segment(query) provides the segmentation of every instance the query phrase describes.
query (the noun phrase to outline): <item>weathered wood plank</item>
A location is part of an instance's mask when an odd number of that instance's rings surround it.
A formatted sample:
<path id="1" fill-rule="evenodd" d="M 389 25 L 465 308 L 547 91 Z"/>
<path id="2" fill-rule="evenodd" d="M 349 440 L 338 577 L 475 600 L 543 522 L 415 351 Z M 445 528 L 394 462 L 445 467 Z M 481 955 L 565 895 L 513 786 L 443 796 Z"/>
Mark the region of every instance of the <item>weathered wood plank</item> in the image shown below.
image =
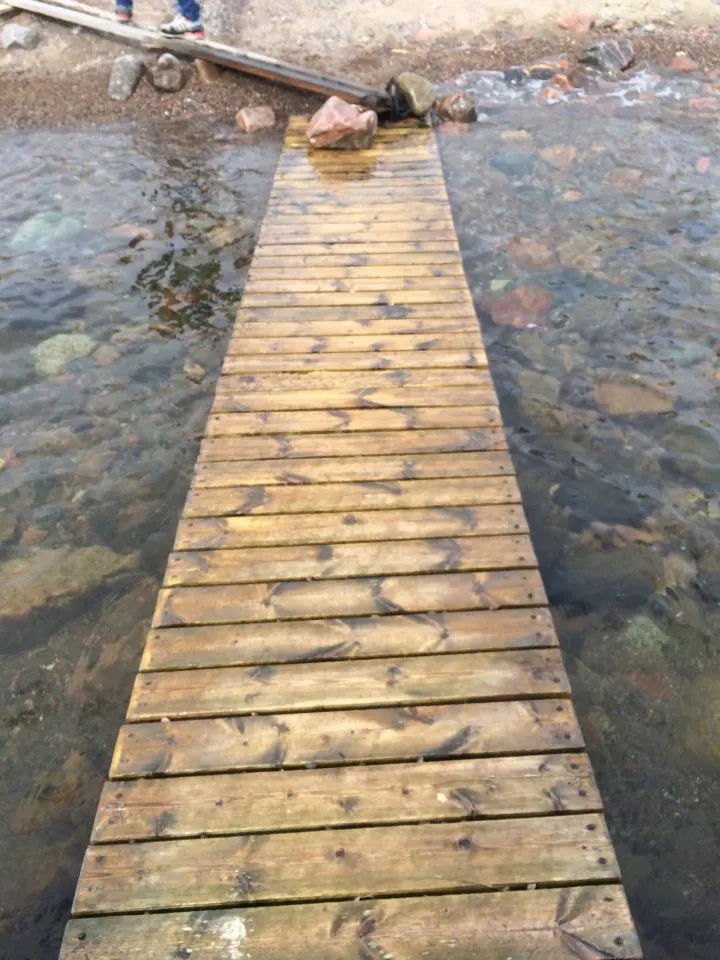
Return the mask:
<path id="1" fill-rule="evenodd" d="M 470 293 L 465 289 L 455 289 L 435 288 L 428 285 L 428 289 L 412 290 L 388 290 L 384 292 L 355 292 L 313 293 L 284 293 L 272 294 L 246 293 L 242 302 L 248 307 L 298 307 L 324 304 L 332 306 L 357 305 L 374 305 L 441 304 L 471 304 Z M 304 239 L 301 235 L 294 239 L 299 243 L 305 243 Z M 333 241 L 341 244 L 344 240 Z"/>
<path id="2" fill-rule="evenodd" d="M 466 290 L 466 282 L 463 277 L 450 276 L 446 277 L 422 278 L 383 277 L 377 278 L 315 279 L 301 277 L 297 278 L 271 278 L 253 277 L 248 279 L 245 288 L 245 295 L 291 293 L 326 293 L 375 291 L 386 292 L 451 289 Z"/>
<path id="3" fill-rule="evenodd" d="M 287 309 L 267 308 L 249 308 L 241 304 L 236 313 L 237 324 L 255 321 L 275 321 L 282 320 L 297 323 L 316 320 L 348 320 L 365 321 L 378 319 L 397 320 L 419 319 L 423 320 L 472 319 L 478 330 L 477 318 L 472 307 L 467 305 L 420 304 L 416 305 L 350 305 L 338 307 L 329 307 L 320 305 Z M 325 254 L 305 257 L 291 258 L 268 257 L 264 262 L 273 263 L 279 262 L 289 267 L 301 269 L 304 263 L 324 264 L 338 260 L 345 262 L 371 261 L 371 257 L 343 256 Z M 440 254 L 411 254 L 407 257 L 437 257 L 439 263 L 448 263 Z M 393 262 L 406 262 L 392 258 Z"/>
<path id="4" fill-rule="evenodd" d="M 492 386 L 492 381 L 487 370 L 480 368 L 461 367 L 457 368 L 437 368 L 415 370 L 365 371 L 310 371 L 291 373 L 224 374 L 217 380 L 216 393 L 221 394 L 260 392 L 289 392 L 309 390 L 353 390 L 408 387 L 419 387 Z"/>
<path id="5" fill-rule="evenodd" d="M 302 268 L 314 269 L 347 268 L 392 268 L 415 265 L 432 268 L 442 266 L 446 268 L 461 265 L 462 261 L 457 251 L 442 251 L 432 252 L 399 250 L 393 253 L 375 254 L 371 251 L 351 253 L 344 251 L 335 252 L 324 250 L 314 253 L 293 247 L 294 253 L 291 257 L 278 255 L 268 251 L 258 250 L 253 260 L 253 269 L 260 271 L 276 269 L 298 270 Z M 337 310 L 329 310 L 324 313 L 326 317 L 338 316 L 351 319 L 358 311 L 358 307 L 354 309 L 355 313 L 348 314 L 353 308 L 345 308 L 344 313 L 339 315 Z M 409 308 L 407 315 L 415 315 L 420 308 Z M 423 308 L 423 314 L 427 315 L 431 307 Z M 299 320 L 304 316 L 294 313 L 294 317 Z"/>
<path id="6" fill-rule="evenodd" d="M 497 609 L 504 607 L 536 605 L 547 602 L 542 582 L 536 570 L 430 574 L 406 576 L 361 578 L 332 581 L 288 581 L 282 583 L 163 588 L 160 592 L 152 623 L 154 627 L 266 621 L 284 619 L 307 619 L 421 612 L 437 610 Z"/>
<path id="7" fill-rule="evenodd" d="M 344 267 L 329 265 L 303 265 L 265 266 L 261 264 L 251 267 L 250 276 L 255 280 L 346 280 L 411 278 L 420 279 L 428 279 L 440 277 L 455 278 L 464 276 L 462 264 L 458 258 L 455 262 L 438 265 L 427 263 L 353 265 Z M 474 319 L 468 309 L 468 319 Z M 237 327 L 233 332 L 238 335 L 239 331 Z M 367 324 L 374 328 L 376 324 Z M 312 330 L 307 332 L 312 335 Z M 302 324 L 297 325 L 302 328 Z"/>
<path id="8" fill-rule="evenodd" d="M 497 886 L 618 880 L 619 871 L 603 817 L 596 813 L 548 817 L 452 823 L 353 829 L 104 845 L 87 849 L 73 907 L 75 915 L 218 906 L 242 903 L 313 899 L 338 899 L 370 895 L 481 890 Z"/>
<path id="9" fill-rule="evenodd" d="M 468 314 L 465 318 L 411 319 L 383 319 L 359 321 L 347 320 L 285 321 L 277 319 L 269 322 L 244 322 L 239 318 L 234 328 L 233 339 L 249 337 L 255 338 L 259 337 L 278 338 L 345 336 L 370 335 L 377 336 L 419 334 L 426 335 L 467 333 L 477 331 L 477 321 Z"/>
<path id="10" fill-rule="evenodd" d="M 377 257 L 387 255 L 394 259 L 397 255 L 410 257 L 413 253 L 428 254 L 446 254 L 455 258 L 459 258 L 459 247 L 456 240 L 446 239 L 439 240 L 426 237 L 418 239 L 402 238 L 385 238 L 385 240 L 368 243 L 360 239 L 353 240 L 347 239 L 339 246 L 326 238 L 321 241 L 308 241 L 302 245 L 290 243 L 276 243 L 268 245 L 256 252 L 255 258 L 264 262 L 265 258 L 307 257 L 328 254 L 334 254 L 348 257 L 356 255 Z"/>
<path id="11" fill-rule="evenodd" d="M 240 374 L 245 375 L 255 372 L 298 372 L 314 370 L 363 370 L 390 371 L 397 370 L 459 368 L 466 367 L 487 369 L 487 359 L 483 348 L 465 350 L 413 350 L 360 353 L 316 353 L 311 355 L 280 353 L 261 355 L 227 356 L 222 369 L 223 374 Z"/>
<path id="12" fill-rule="evenodd" d="M 193 487 L 198 488 L 237 486 L 239 481 L 251 485 L 278 485 L 357 481 L 383 481 L 419 479 L 504 476 L 513 474 L 513 467 L 509 456 L 504 450 L 478 453 L 423 454 L 404 457 L 390 456 L 343 457 L 317 458 L 295 460 L 291 466 L 272 460 L 244 461 L 242 468 L 233 463 L 213 462 L 199 462 L 193 480 Z M 393 525 L 399 518 L 388 518 L 388 526 Z"/>
<path id="13" fill-rule="evenodd" d="M 587 757 L 581 754 L 549 754 L 545 755 L 459 760 L 444 763 L 396 764 L 365 767 L 334 767 L 317 769 L 107 782 L 102 792 L 92 836 L 92 843 L 266 832 L 384 823 L 459 820 L 470 816 L 474 818 L 598 811 L 603 808 Z"/>
<path id="14" fill-rule="evenodd" d="M 170 554 L 164 582 L 164 586 L 184 586 L 262 582 L 301 579 L 331 579 L 430 572 L 532 568 L 538 565 L 528 536 L 491 535 L 395 540 L 309 545 L 251 546 L 229 549 L 183 551 Z M 385 537 L 393 532 L 386 529 Z"/>
<path id="15" fill-rule="evenodd" d="M 448 351 L 468 349 L 482 349 L 478 328 L 468 331 L 427 336 L 423 334 L 387 335 L 380 337 L 371 333 L 367 335 L 277 338 L 245 337 L 232 338 L 228 345 L 228 355 L 289 353 L 314 355 L 320 353 L 334 354 L 343 352 L 364 353 L 419 351 Z"/>
<path id="16" fill-rule="evenodd" d="M 363 433 L 291 435 L 209 438 L 201 442 L 200 457 L 202 461 L 230 461 L 260 459 L 283 459 L 378 455 L 393 453 L 397 455 L 443 452 L 505 450 L 507 446 L 503 429 L 487 428 L 460 430 L 424 430 L 401 432 L 396 431 Z"/>
<path id="17" fill-rule="evenodd" d="M 496 651 L 399 658 L 243 667 L 228 667 L 138 674 L 131 696 L 127 717 L 129 722 L 206 717 L 406 705 L 568 695 L 569 687 L 559 650 L 555 648 L 515 651 Z"/>
<path id="18" fill-rule="evenodd" d="M 312 390 L 280 392 L 217 392 L 212 407 L 213 413 L 281 411 L 340 410 L 380 408 L 476 407 L 486 405 L 497 405 L 497 398 L 493 386 L 489 383 L 482 386 L 450 387 L 443 389 L 405 386 L 383 389 L 370 386 L 360 389 Z"/>
<path id="19" fill-rule="evenodd" d="M 330 513 L 358 510 L 375 510 L 438 506 L 448 507 L 496 504 L 520 503 L 520 493 L 514 478 L 499 476 L 486 478 L 466 477 L 447 479 L 352 482 L 305 485 L 300 489 L 292 485 L 229 487 L 218 489 L 190 489 L 183 517 L 237 516 L 283 514 Z"/>
<path id="20" fill-rule="evenodd" d="M 339 200 L 335 203 L 315 204 L 298 201 L 294 202 L 281 198 L 270 200 L 268 207 L 268 216 L 275 222 L 286 222 L 296 217 L 305 218 L 331 216 L 339 215 L 344 218 L 359 219 L 370 217 L 377 220 L 386 220 L 407 214 L 408 218 L 428 218 L 436 215 L 445 217 L 446 206 L 441 198 L 404 203 L 390 202 L 381 202 L 373 203 L 370 198 L 366 202 Z"/>
<path id="21" fill-rule="evenodd" d="M 507 960 L 514 957 L 530 960 L 566 960 L 612 958 L 619 960 L 641 960 L 641 950 L 621 885 L 600 885 L 431 897 L 367 900 L 240 909 L 93 918 L 71 921 L 65 936 L 61 960 L 169 960 L 192 954 L 205 960 L 236 960 L 244 956 L 259 960 L 273 960 L 287 955 L 288 931 L 292 931 L 292 960 L 356 960 L 360 950 L 367 956 L 389 956 L 397 960 L 447 960 L 450 946 L 454 960 Z"/>
<path id="22" fill-rule="evenodd" d="M 549 611 L 542 608 L 513 609 L 369 617 L 192 627 L 150 630 L 141 665 L 142 672 L 284 662 L 299 662 L 480 651 L 485 650 L 534 648 L 556 646 L 557 640 Z"/>
<path id="23" fill-rule="evenodd" d="M 175 542 L 175 550 L 224 550 L 236 548 L 297 544 L 345 544 L 345 550 L 354 552 L 357 544 L 364 541 L 380 541 L 391 537 L 393 541 L 413 540 L 421 536 L 427 538 L 477 535 L 483 537 L 526 533 L 527 527 L 521 506 L 490 506 L 477 507 L 448 507 L 371 511 L 354 511 L 350 513 L 322 513 L 263 516 L 181 519 Z M 395 542 L 389 549 L 395 550 Z"/>
<path id="24" fill-rule="evenodd" d="M 570 700 L 541 699 L 357 710 L 323 713 L 321 723 L 315 713 L 240 717 L 129 724 L 121 728 L 112 761 L 110 776 L 114 779 L 290 767 L 336 765 L 428 758 L 557 752 L 582 748 L 583 740 Z"/>
<path id="25" fill-rule="evenodd" d="M 445 428 L 480 428 L 501 425 L 499 407 L 492 405 L 423 408 L 407 406 L 388 408 L 363 409 L 298 410 L 243 413 L 215 413 L 209 417 L 206 429 L 206 437 L 220 437 L 335 432 L 382 431 Z"/>

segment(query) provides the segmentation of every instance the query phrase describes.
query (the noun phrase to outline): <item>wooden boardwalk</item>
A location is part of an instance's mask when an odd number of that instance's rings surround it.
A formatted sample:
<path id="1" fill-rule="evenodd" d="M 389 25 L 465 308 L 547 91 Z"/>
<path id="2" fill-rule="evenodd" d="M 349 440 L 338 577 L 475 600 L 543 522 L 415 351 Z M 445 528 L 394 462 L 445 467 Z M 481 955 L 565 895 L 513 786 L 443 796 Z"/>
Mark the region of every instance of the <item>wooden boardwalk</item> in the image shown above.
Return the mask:
<path id="1" fill-rule="evenodd" d="M 63 944 L 62 960 L 569 960 L 641 957 L 578 723 L 531 542 L 452 222 L 433 133 L 404 126 L 381 132 L 372 152 L 307 154 L 298 120 L 291 122 L 273 193 L 124 726 L 120 732 Z"/>

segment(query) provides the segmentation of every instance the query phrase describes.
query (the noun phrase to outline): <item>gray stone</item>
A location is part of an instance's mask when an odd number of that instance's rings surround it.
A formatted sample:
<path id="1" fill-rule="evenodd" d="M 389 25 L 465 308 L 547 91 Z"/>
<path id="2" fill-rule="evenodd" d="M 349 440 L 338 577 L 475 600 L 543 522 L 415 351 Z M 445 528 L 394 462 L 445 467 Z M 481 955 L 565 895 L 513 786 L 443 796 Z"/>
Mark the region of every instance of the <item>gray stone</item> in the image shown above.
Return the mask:
<path id="1" fill-rule="evenodd" d="M 612 74 L 626 70 L 634 63 L 635 55 L 632 43 L 629 39 L 625 38 L 619 40 L 607 39 L 602 40 L 585 48 L 579 58 L 580 62 L 593 66 L 605 73 Z"/>
<path id="2" fill-rule="evenodd" d="M 113 64 L 108 89 L 108 94 L 111 99 L 118 101 L 124 101 L 130 98 L 135 91 L 145 71 L 145 64 L 140 56 L 129 54 L 118 57 Z"/>
<path id="3" fill-rule="evenodd" d="M 396 79 L 397 87 L 406 97 L 414 115 L 420 117 L 424 116 L 436 100 L 437 94 L 434 85 L 421 75 L 410 72 L 406 72 L 399 75 Z"/>
<path id="4" fill-rule="evenodd" d="M 150 75 L 155 88 L 164 92 L 177 92 L 184 86 L 185 76 L 181 62 L 172 53 L 164 53 L 150 69 Z"/>
<path id="5" fill-rule="evenodd" d="M 96 342 L 84 334 L 59 334 L 40 343 L 33 352 L 37 372 L 44 376 L 52 376 L 63 372 L 67 364 L 73 360 L 89 355 L 96 348 Z"/>
<path id="6" fill-rule="evenodd" d="M 63 248 L 77 238 L 84 230 L 83 224 L 75 218 L 58 212 L 49 211 L 37 214 L 23 223 L 13 236 L 11 242 L 11 247 L 14 252 L 30 252 L 39 253 L 52 252 Z"/>
<path id="7" fill-rule="evenodd" d="M 490 158 L 490 165 L 507 176 L 516 178 L 528 175 L 534 171 L 536 164 L 536 157 L 532 154 L 519 151 L 501 150 L 493 154 Z"/>
<path id="8" fill-rule="evenodd" d="M 27 50 L 32 50 L 37 46 L 41 38 L 39 29 L 35 26 L 24 26 L 14 23 L 9 23 L 3 27 L 0 37 L 0 43 L 4 49 L 8 49 L 17 48 Z"/>

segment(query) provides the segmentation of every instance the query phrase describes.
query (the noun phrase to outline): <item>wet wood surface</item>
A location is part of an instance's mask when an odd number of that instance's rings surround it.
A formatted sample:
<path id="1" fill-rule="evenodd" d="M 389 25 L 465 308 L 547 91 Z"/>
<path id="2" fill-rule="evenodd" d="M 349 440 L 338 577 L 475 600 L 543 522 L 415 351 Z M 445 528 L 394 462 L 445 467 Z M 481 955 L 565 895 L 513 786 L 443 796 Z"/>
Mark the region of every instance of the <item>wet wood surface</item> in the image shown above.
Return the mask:
<path id="1" fill-rule="evenodd" d="M 62 949 L 61 960 L 274 960 L 279 956 L 302 960 L 471 960 L 638 960 L 641 956 L 543 588 L 462 263 L 432 132 L 407 123 L 381 130 L 372 150 L 345 154 L 306 151 L 303 119 L 292 119 L 277 175 L 128 710 L 117 741 Z"/>

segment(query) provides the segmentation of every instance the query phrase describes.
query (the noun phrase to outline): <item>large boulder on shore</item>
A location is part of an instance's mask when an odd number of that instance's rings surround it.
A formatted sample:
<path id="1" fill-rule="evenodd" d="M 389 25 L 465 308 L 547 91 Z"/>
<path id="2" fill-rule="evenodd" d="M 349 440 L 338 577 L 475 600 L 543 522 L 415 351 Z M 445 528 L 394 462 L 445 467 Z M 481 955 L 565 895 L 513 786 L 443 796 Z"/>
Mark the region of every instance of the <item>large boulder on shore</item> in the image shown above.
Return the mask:
<path id="1" fill-rule="evenodd" d="M 307 131 L 307 139 L 314 148 L 341 149 L 368 149 L 377 131 L 377 115 L 374 111 L 364 109 L 357 105 L 348 103 L 333 95 L 311 118 Z"/>

